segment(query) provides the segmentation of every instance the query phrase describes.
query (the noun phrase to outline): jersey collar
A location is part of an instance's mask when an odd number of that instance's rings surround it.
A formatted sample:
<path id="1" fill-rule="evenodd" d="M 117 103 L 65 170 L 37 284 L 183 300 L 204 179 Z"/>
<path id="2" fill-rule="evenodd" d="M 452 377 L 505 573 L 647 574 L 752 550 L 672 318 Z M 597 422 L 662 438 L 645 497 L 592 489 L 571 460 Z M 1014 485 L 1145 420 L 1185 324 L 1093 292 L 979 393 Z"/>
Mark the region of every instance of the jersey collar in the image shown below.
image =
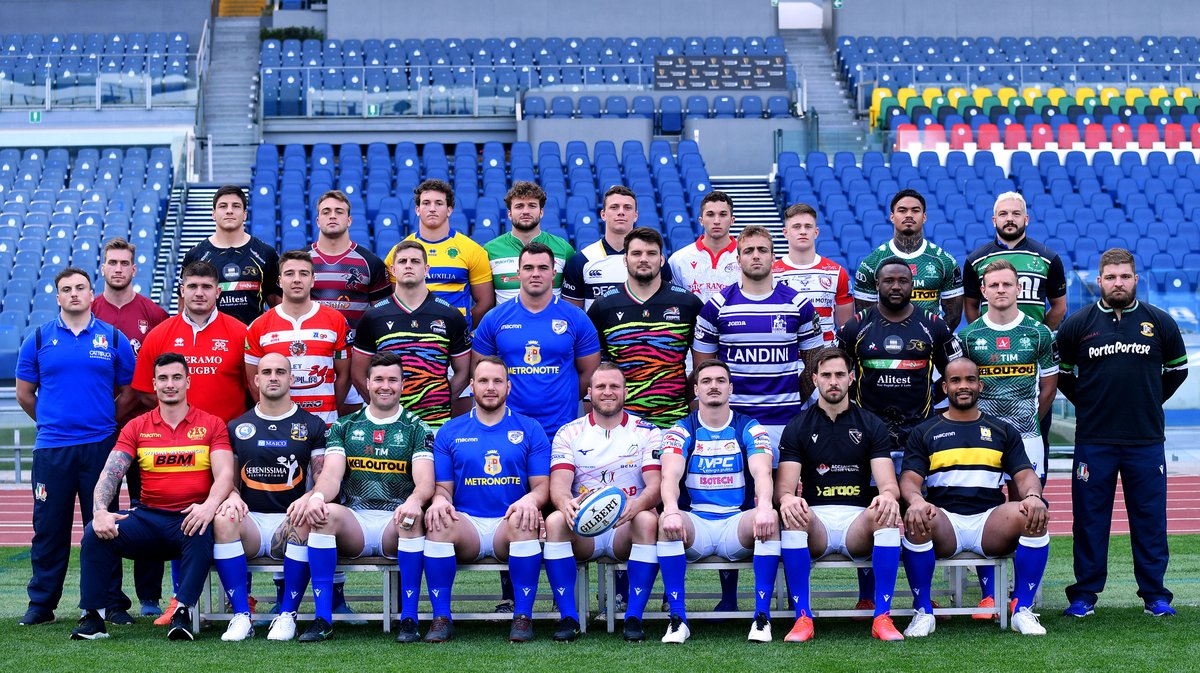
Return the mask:
<path id="1" fill-rule="evenodd" d="M 363 409 L 364 417 L 369 421 L 377 425 L 387 425 L 396 422 L 405 411 L 402 405 L 399 405 L 396 413 L 392 416 L 384 418 L 376 418 L 370 411 L 369 406 L 364 406 Z"/>
<path id="2" fill-rule="evenodd" d="M 1114 309 L 1105 305 L 1102 300 L 1098 300 L 1096 305 L 1102 312 L 1109 313 L 1113 313 Z M 1140 300 L 1135 300 L 1134 304 L 1122 310 L 1123 313 L 1128 313 L 1134 311 L 1140 307 Z"/>
<path id="3" fill-rule="evenodd" d="M 624 426 L 628 425 L 630 420 L 630 416 L 628 412 L 622 411 L 622 418 L 619 424 L 620 426 Z M 596 427 L 594 412 L 588 411 L 587 417 L 589 424 Z"/>
<path id="4" fill-rule="evenodd" d="M 982 316 L 983 321 L 986 326 L 994 330 L 1005 331 L 1012 329 L 1022 322 L 1024 318 L 1024 314 L 1019 311 L 1017 316 L 1012 322 L 1005 324 L 1000 324 L 993 322 L 990 318 L 993 313 L 989 311 Z"/>
<path id="5" fill-rule="evenodd" d="M 715 251 L 708 247 L 704 243 L 704 235 L 700 235 L 695 244 L 698 250 L 705 252 L 709 255 L 712 267 L 716 268 L 719 258 L 724 254 L 728 252 L 736 252 L 737 248 L 736 237 L 731 236 L 729 244 L 723 248 Z"/>
<path id="6" fill-rule="evenodd" d="M 279 317 L 292 325 L 294 329 L 299 330 L 303 322 L 315 316 L 322 306 L 319 302 L 313 300 L 309 311 L 296 319 L 286 313 L 283 309 L 283 303 L 276 305 L 273 309 Z"/>
<path id="7" fill-rule="evenodd" d="M 94 331 L 97 320 L 94 314 L 91 314 L 87 325 L 82 329 L 80 333 Z M 62 318 L 61 311 L 56 319 L 57 326 L 63 330 L 72 331 L 66 325 Z M 114 348 L 117 344 L 113 344 Z"/>
<path id="8" fill-rule="evenodd" d="M 254 407 L 254 412 L 257 417 L 263 420 L 270 421 L 278 421 L 283 420 L 295 414 L 298 408 L 297 404 L 293 403 L 290 409 L 285 414 L 278 416 L 271 416 L 262 413 L 257 404 Z"/>
<path id="9" fill-rule="evenodd" d="M 819 254 L 815 254 L 813 262 L 809 264 L 801 264 L 793 260 L 789 255 L 785 254 L 781 259 L 788 266 L 796 270 L 805 270 L 815 268 L 821 263 L 823 259 Z"/>
<path id="10" fill-rule="evenodd" d="M 901 251 L 896 248 L 894 239 L 890 239 L 887 244 L 889 251 L 895 255 L 903 259 L 908 260 L 914 259 L 924 254 L 929 245 L 929 241 L 927 239 L 923 239 L 921 244 L 918 249 L 911 253 L 906 253 Z"/>
<path id="11" fill-rule="evenodd" d="M 732 425 L 734 418 L 734 411 L 730 408 L 727 419 L 720 427 L 713 427 L 706 424 L 700 416 L 698 410 L 696 417 L 697 423 L 702 427 L 708 430 L 715 431 L 719 431 L 729 427 Z"/>
<path id="12" fill-rule="evenodd" d="M 197 331 L 201 331 L 214 323 L 218 316 L 218 310 L 215 306 L 213 310 L 203 324 L 198 324 L 190 319 L 186 311 L 181 311 L 179 315 L 183 321 Z"/>

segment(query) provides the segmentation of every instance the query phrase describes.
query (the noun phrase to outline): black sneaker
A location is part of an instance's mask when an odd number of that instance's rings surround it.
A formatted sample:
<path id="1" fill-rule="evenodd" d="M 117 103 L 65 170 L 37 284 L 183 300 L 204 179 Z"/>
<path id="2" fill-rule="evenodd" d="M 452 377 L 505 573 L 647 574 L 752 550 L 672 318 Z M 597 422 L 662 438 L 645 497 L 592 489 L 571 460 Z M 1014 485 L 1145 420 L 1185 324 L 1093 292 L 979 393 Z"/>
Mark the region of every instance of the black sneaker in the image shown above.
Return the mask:
<path id="1" fill-rule="evenodd" d="M 22 626 L 31 626 L 51 624 L 56 623 L 56 617 L 53 611 L 30 606 L 19 621 L 18 624 Z"/>
<path id="2" fill-rule="evenodd" d="M 628 617 L 624 619 L 623 632 L 624 641 L 633 642 L 641 642 L 645 640 L 645 634 L 641 619 L 636 617 Z"/>
<path id="3" fill-rule="evenodd" d="M 191 641 L 195 640 L 195 635 L 192 629 L 192 617 L 188 606 L 180 604 L 173 614 L 167 636 L 168 640 L 183 641 Z"/>
<path id="4" fill-rule="evenodd" d="M 70 640 L 93 640 L 107 638 L 108 635 L 104 621 L 100 616 L 98 612 L 94 610 L 87 610 L 79 620 L 77 627 L 73 630 L 70 636 Z"/>
<path id="5" fill-rule="evenodd" d="M 416 620 L 409 618 L 405 618 L 400 622 L 395 641 L 399 643 L 410 643 L 419 642 L 421 638 Z"/>
<path id="6" fill-rule="evenodd" d="M 432 621 L 429 629 L 423 640 L 427 643 L 443 643 L 451 640 L 454 636 L 454 628 L 453 623 L 449 617 L 443 616 L 435 616 Z"/>
<path id="7" fill-rule="evenodd" d="M 572 642 L 578 639 L 581 633 L 579 621 L 572 617 L 564 617 L 557 622 L 552 638 L 555 642 Z"/>
<path id="8" fill-rule="evenodd" d="M 117 610 L 109 610 L 106 612 L 105 621 L 114 625 L 122 626 L 133 625 L 135 621 L 134 617 L 126 610 L 121 609 Z"/>
<path id="9" fill-rule="evenodd" d="M 513 618 L 509 638 L 510 642 L 530 642 L 533 638 L 533 632 L 532 621 L 529 616 L 522 614 L 518 614 Z"/>
<path id="10" fill-rule="evenodd" d="M 321 642 L 330 639 L 333 634 L 333 629 L 331 624 L 323 618 L 316 617 L 305 632 L 298 639 L 300 643 Z"/>

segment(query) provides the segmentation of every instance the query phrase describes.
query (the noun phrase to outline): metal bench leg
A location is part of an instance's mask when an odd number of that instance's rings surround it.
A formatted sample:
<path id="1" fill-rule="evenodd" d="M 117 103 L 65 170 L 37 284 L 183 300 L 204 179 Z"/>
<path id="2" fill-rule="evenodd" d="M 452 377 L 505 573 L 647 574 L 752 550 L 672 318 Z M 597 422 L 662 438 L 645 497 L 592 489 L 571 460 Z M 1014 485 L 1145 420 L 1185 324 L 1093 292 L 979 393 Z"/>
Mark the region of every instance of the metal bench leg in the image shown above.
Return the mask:
<path id="1" fill-rule="evenodd" d="M 383 605 L 382 609 L 383 613 L 383 633 L 390 633 L 390 629 L 393 615 L 392 602 L 392 575 L 394 568 L 383 568 Z M 397 585 L 399 583 L 397 578 Z"/>
<path id="2" fill-rule="evenodd" d="M 589 607 L 589 596 L 590 588 L 589 567 L 588 563 L 577 564 L 576 591 L 575 600 L 578 613 L 580 616 L 580 627 L 581 633 L 586 633 L 590 615 L 588 611 Z"/>
<path id="3" fill-rule="evenodd" d="M 607 577 L 605 584 L 606 622 L 607 632 L 612 634 L 615 630 L 615 569 L 615 565 L 606 565 L 604 572 Z"/>
<path id="4" fill-rule="evenodd" d="M 997 603 L 996 608 L 998 612 L 1001 631 L 1008 628 L 1009 615 L 1008 606 L 1010 602 L 1008 576 L 1008 564 L 1005 559 L 997 559 L 997 585 L 995 588 L 995 592 L 1000 599 Z"/>

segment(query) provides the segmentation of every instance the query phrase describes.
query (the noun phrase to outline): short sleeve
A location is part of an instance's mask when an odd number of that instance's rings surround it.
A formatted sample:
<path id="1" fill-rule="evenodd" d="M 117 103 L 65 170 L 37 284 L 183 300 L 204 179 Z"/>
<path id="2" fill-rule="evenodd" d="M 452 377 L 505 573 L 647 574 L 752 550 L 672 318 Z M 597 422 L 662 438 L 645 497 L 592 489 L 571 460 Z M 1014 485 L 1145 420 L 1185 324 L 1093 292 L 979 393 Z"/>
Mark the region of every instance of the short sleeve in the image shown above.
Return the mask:
<path id="1" fill-rule="evenodd" d="M 599 338 L 596 328 L 581 309 L 570 312 L 575 325 L 575 359 L 592 355 L 599 352 L 600 348 Z"/>
<path id="2" fill-rule="evenodd" d="M 940 294 L 942 299 L 946 299 L 955 298 L 963 295 L 964 289 L 962 272 L 961 268 L 955 259 L 943 250 L 940 253 L 947 268 L 943 278 Z"/>
<path id="3" fill-rule="evenodd" d="M 445 432 L 444 428 L 435 437 L 433 445 L 433 454 L 435 473 L 435 482 L 454 482 L 454 472 L 453 457 L 451 452 L 452 440 L 449 434 Z"/>
<path id="4" fill-rule="evenodd" d="M 982 300 L 980 280 L 974 265 L 974 261 L 969 256 L 962 270 L 964 296 L 976 300 Z"/>
<path id="5" fill-rule="evenodd" d="M 471 249 L 468 271 L 469 285 L 478 285 L 485 284 L 491 286 L 493 280 L 488 256 L 485 250 L 480 246 L 472 241 L 470 251 Z"/>
<path id="6" fill-rule="evenodd" d="M 718 329 L 720 309 L 713 299 L 710 299 L 701 309 L 696 321 L 695 334 L 693 347 L 696 351 L 707 354 L 716 353 L 719 347 L 719 334 Z"/>
<path id="7" fill-rule="evenodd" d="M 1048 328 L 1043 325 L 1039 325 L 1038 333 L 1039 335 L 1039 355 L 1038 359 L 1039 371 L 1039 377 L 1046 377 L 1058 374 L 1059 370 L 1058 353 L 1053 337 Z"/>
<path id="8" fill-rule="evenodd" d="M 261 344 L 260 335 L 264 329 L 263 325 L 263 321 L 269 318 L 270 312 L 268 311 L 257 318 L 248 326 L 245 338 L 244 359 L 245 363 L 251 365 L 257 365 L 261 358 L 266 354 Z"/>
<path id="9" fill-rule="evenodd" d="M 856 272 L 855 279 L 854 297 L 859 300 L 870 302 L 874 302 L 878 300 L 877 286 L 876 287 L 873 268 L 872 270 L 865 259 L 859 266 Z"/>
<path id="10" fill-rule="evenodd" d="M 781 433 L 779 451 L 779 463 L 790 462 L 802 463 L 802 445 L 801 422 L 804 417 L 803 412 L 790 420 Z"/>
<path id="11" fill-rule="evenodd" d="M 375 321 L 371 319 L 371 314 L 374 309 L 373 307 L 368 309 L 359 322 L 354 332 L 354 337 L 352 346 L 355 350 L 368 355 L 372 355 L 376 353 L 378 348 L 377 337 L 375 333 Z"/>
<path id="12" fill-rule="evenodd" d="M 866 438 L 869 443 L 869 454 L 871 459 L 883 458 L 891 460 L 892 441 L 890 434 L 886 426 L 878 417 L 862 409 L 862 414 L 866 431 Z"/>
<path id="13" fill-rule="evenodd" d="M 469 353 L 472 348 L 472 338 L 465 317 L 457 311 L 453 311 L 447 317 L 450 340 L 449 349 L 450 357 L 457 357 Z"/>
<path id="14" fill-rule="evenodd" d="M 368 266 L 370 274 L 370 285 L 368 289 L 368 299 L 370 303 L 374 303 L 390 296 L 393 291 L 393 287 L 390 281 L 388 271 L 381 260 L 377 257 L 371 256 L 368 260 Z"/>
<path id="15" fill-rule="evenodd" d="M 551 470 L 562 469 L 575 469 L 573 441 L 580 435 L 574 431 L 575 424 L 571 423 L 563 426 L 556 432 L 552 442 L 551 459 Z"/>
<path id="16" fill-rule="evenodd" d="M 323 456 L 326 451 L 327 436 L 328 430 L 323 421 L 315 417 L 309 420 L 308 440 L 311 457 Z"/>
<path id="17" fill-rule="evenodd" d="M 1067 285 L 1064 266 L 1060 256 L 1055 253 L 1050 261 L 1049 268 L 1047 272 L 1047 283 L 1046 294 L 1048 298 L 1055 299 L 1065 296 L 1067 291 Z"/>
<path id="18" fill-rule="evenodd" d="M 435 440 L 435 436 L 431 428 L 422 420 L 419 419 L 412 432 L 416 445 L 413 449 L 412 460 L 434 460 L 433 446 Z"/>
<path id="19" fill-rule="evenodd" d="M 643 438 L 641 455 L 642 463 L 641 471 L 661 470 L 661 462 L 660 458 L 662 450 L 663 440 L 663 435 L 662 430 L 647 423 L 643 430 L 644 437 Z"/>
<path id="20" fill-rule="evenodd" d="M 845 268 L 839 266 L 835 298 L 835 304 L 839 306 L 852 303 L 854 298 L 850 288 L 849 277 L 848 273 Z"/>
<path id="21" fill-rule="evenodd" d="M 583 275 L 583 268 L 586 262 L 586 257 L 581 250 L 575 253 L 568 261 L 564 269 L 562 281 L 562 296 L 575 301 L 584 301 L 585 285 Z"/>
<path id="22" fill-rule="evenodd" d="M 927 476 L 930 466 L 928 452 L 924 439 L 923 433 L 915 431 L 909 433 L 905 447 L 902 462 L 902 471 L 911 471 L 923 477 Z"/>
<path id="23" fill-rule="evenodd" d="M 472 339 L 471 348 L 476 352 L 484 356 L 498 355 L 497 346 L 494 333 L 497 313 L 494 309 L 485 315 L 476 328 Z"/>
<path id="24" fill-rule="evenodd" d="M 282 296 L 282 290 L 279 281 L 279 254 L 275 249 L 263 242 L 262 247 L 263 247 L 266 266 L 263 271 L 263 280 L 261 292 L 262 299 L 265 303 L 266 298 L 272 296 Z"/>
<path id="25" fill-rule="evenodd" d="M 329 428 L 325 440 L 325 451 L 326 455 L 345 455 L 344 436 L 345 426 L 340 419 L 332 424 Z"/>
<path id="26" fill-rule="evenodd" d="M 687 458 L 691 449 L 692 439 L 691 435 L 683 425 L 684 421 L 679 421 L 663 434 L 662 454 L 672 454 Z"/>
<path id="27" fill-rule="evenodd" d="M 758 454 L 765 454 L 773 457 L 773 453 L 770 436 L 765 427 L 756 421 L 751 420 L 745 427 L 742 436 L 742 441 L 746 449 L 747 456 L 752 456 Z"/>
<path id="28" fill-rule="evenodd" d="M 36 338 L 36 333 L 41 330 L 43 326 L 38 326 L 35 331 L 30 333 L 23 341 L 19 350 L 16 371 L 16 378 L 22 381 L 36 384 L 40 382 L 39 368 L 37 359 Z"/>
<path id="29" fill-rule="evenodd" d="M 816 311 L 811 302 L 806 299 L 802 302 L 799 312 L 801 320 L 798 332 L 798 342 L 801 350 L 809 350 L 823 347 L 825 342 L 819 315 Z"/>
<path id="30" fill-rule="evenodd" d="M 114 445 L 113 450 L 121 452 L 137 460 L 136 449 L 136 440 L 142 424 L 135 418 L 133 421 L 126 423 L 120 432 L 117 440 Z"/>
<path id="31" fill-rule="evenodd" d="M 1034 469 L 1030 462 L 1020 433 L 1012 426 L 1006 422 L 998 419 L 997 424 L 1001 426 L 1005 442 L 1002 457 L 1002 466 L 1005 473 L 1012 476 L 1023 470 Z"/>
<path id="32" fill-rule="evenodd" d="M 212 417 L 217 421 L 213 424 L 214 434 L 209 446 L 210 452 L 221 451 L 233 451 L 226 424 L 215 417 Z"/>
<path id="33" fill-rule="evenodd" d="M 136 361 L 132 382 L 132 388 L 140 392 L 147 393 L 153 393 L 153 363 L 161 352 L 161 343 L 168 321 L 151 330 L 144 341 L 139 351 L 139 356 Z"/>

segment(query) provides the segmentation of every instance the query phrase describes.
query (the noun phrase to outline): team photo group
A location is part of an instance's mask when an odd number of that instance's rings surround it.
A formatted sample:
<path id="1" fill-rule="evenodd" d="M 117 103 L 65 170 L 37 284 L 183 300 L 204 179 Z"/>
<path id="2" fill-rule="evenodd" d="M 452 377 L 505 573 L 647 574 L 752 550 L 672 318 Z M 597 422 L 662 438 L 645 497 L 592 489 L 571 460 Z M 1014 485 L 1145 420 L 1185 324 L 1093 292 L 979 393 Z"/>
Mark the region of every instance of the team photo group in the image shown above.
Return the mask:
<path id="1" fill-rule="evenodd" d="M 103 244 L 100 279 L 71 266 L 55 278 L 59 315 L 24 339 L 16 366 L 17 400 L 38 426 L 32 476 L 34 533 L 25 627 L 54 624 L 62 606 L 77 508 L 84 520 L 78 593 L 82 616 L 65 639 L 108 638 L 111 626 L 154 618 L 171 640 L 193 640 L 201 596 L 214 567 L 233 616 L 220 638 L 240 642 L 265 627 L 267 640 L 319 642 L 335 636 L 334 615 L 350 613 L 339 563 L 366 557 L 393 559 L 399 575 L 397 641 L 441 643 L 455 638 L 454 591 L 459 567 L 489 558 L 503 565 L 499 594 L 513 643 L 534 639 L 534 602 L 547 584 L 558 615 L 552 640 L 573 641 L 582 636 L 577 564 L 606 558 L 621 563 L 613 605 L 625 641 L 646 641 L 648 605 L 666 614 L 660 641 L 681 645 L 701 622 L 688 620 L 688 565 L 705 558 L 746 563 L 754 591 L 749 641 L 770 642 L 778 578 L 786 583 L 789 643 L 815 638 L 809 574 L 827 556 L 859 561 L 857 609 L 871 615 L 869 634 L 887 642 L 930 636 L 940 619 L 932 588 L 938 561 L 967 552 L 1012 564 L 1011 603 L 997 606 L 996 564 L 978 565 L 979 619 L 1006 612 L 1012 630 L 1028 636 L 1047 633 L 1035 609 L 1050 550 L 1049 523 L 1058 510 L 1045 498 L 1051 407 L 1060 391 L 1076 408 L 1071 505 L 1074 581 L 1067 588 L 1066 618 L 1093 616 L 1107 577 L 1109 534 L 1118 473 L 1129 513 L 1135 579 L 1148 616 L 1175 615 L 1165 580 L 1168 557 L 1163 406 L 1186 378 L 1187 357 L 1179 328 L 1167 312 L 1138 299 L 1137 262 L 1127 249 L 1107 249 L 1095 269 L 1099 300 L 1067 315 L 1067 281 L 1059 254 L 1025 235 L 1031 216 L 1019 192 L 1000 193 L 993 208 L 994 239 L 958 261 L 924 236 L 925 197 L 904 189 L 889 202 L 893 233 L 850 271 L 816 253 L 822 214 L 802 203 L 784 211 L 785 250 L 759 225 L 733 231 L 736 210 L 728 194 L 710 191 L 699 206 L 700 238 L 667 256 L 660 233 L 637 225 L 639 203 L 629 188 L 613 186 L 602 196 L 602 238 L 580 250 L 539 226 L 547 196 L 534 182 L 516 182 L 504 199 L 512 229 L 481 246 L 448 225 L 456 201 L 450 184 L 428 179 L 415 189 L 416 231 L 381 257 L 350 240 L 350 198 L 331 190 L 316 201 L 317 240 L 305 249 L 278 251 L 246 232 L 247 197 L 238 186 L 222 187 L 213 198 L 214 232 L 181 259 L 176 316 L 133 291 L 136 248 L 121 238 Z M 273 609 L 251 597 L 250 560 L 279 563 Z M 718 612 L 738 610 L 739 571 L 721 570 Z M 902 566 L 912 598 L 912 618 L 898 626 L 890 616 Z M 315 618 L 297 625 L 306 598 Z"/>

